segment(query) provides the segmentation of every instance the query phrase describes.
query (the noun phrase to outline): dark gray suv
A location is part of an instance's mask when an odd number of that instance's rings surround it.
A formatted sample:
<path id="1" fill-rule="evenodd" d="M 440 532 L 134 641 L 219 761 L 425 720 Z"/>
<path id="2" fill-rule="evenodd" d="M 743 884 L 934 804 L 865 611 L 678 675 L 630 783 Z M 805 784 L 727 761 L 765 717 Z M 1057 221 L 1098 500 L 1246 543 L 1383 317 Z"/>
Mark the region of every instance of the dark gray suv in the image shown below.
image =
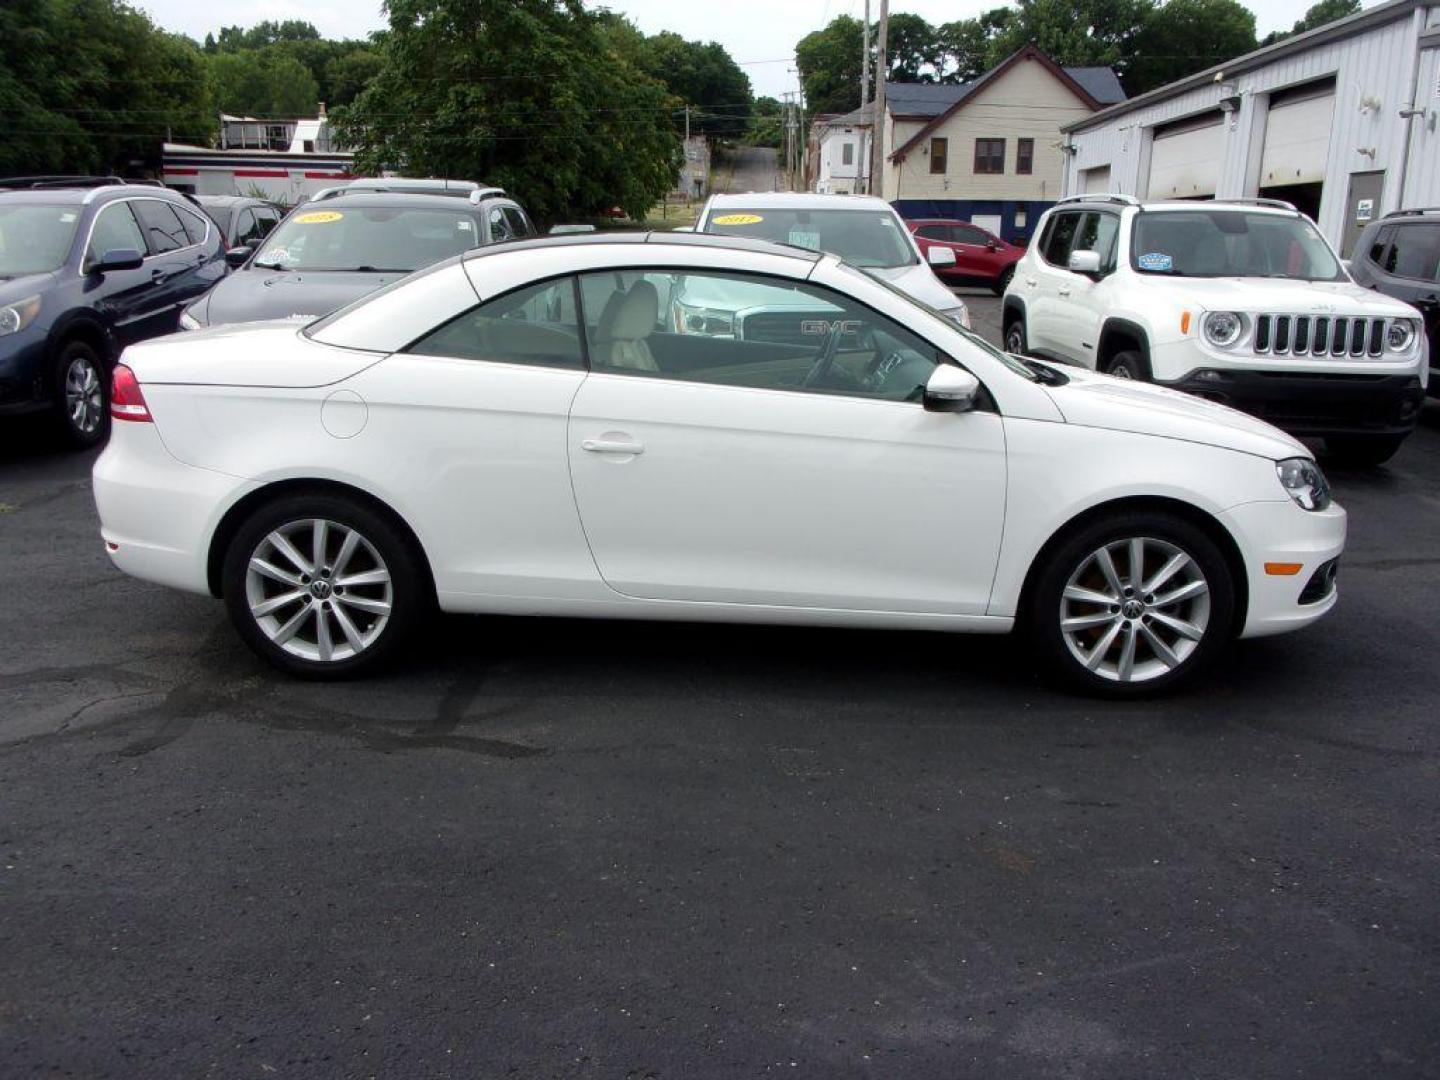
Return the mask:
<path id="1" fill-rule="evenodd" d="M 1411 304 L 1422 313 L 1429 344 L 1429 367 L 1428 394 L 1440 397 L 1440 207 L 1397 211 L 1370 223 L 1358 238 L 1350 266 L 1352 276 L 1360 284 Z"/>

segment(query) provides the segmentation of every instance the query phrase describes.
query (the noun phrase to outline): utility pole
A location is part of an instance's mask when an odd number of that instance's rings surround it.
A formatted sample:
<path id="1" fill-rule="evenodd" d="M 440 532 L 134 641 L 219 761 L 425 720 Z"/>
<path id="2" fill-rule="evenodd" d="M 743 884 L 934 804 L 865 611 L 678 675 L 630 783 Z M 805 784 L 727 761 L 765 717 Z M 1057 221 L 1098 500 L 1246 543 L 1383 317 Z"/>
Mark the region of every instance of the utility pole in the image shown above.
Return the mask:
<path id="1" fill-rule="evenodd" d="M 684 108 L 685 140 L 688 145 L 690 137 L 690 109 L 687 103 Z"/>
<path id="2" fill-rule="evenodd" d="M 864 10 L 861 88 L 860 98 L 862 113 L 862 121 L 870 98 L 870 1 L 865 0 Z M 867 170 L 868 152 L 866 129 L 863 125 L 860 129 L 858 152 L 856 158 L 857 166 L 856 191 L 864 193 L 867 189 L 865 174 Z"/>
<path id="3" fill-rule="evenodd" d="M 888 25 L 888 0 L 880 0 L 880 9 L 875 77 L 875 90 L 873 114 L 871 172 L 870 192 L 884 197 L 884 119 L 886 104 L 886 76 L 888 69 L 887 47 Z"/>

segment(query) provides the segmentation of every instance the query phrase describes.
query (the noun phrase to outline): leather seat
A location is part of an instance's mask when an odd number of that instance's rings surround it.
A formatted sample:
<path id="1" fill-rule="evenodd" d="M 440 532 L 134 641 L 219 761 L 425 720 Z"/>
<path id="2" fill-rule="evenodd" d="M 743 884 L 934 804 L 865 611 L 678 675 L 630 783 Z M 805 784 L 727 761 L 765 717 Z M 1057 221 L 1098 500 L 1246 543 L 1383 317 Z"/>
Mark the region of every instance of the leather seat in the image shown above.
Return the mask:
<path id="1" fill-rule="evenodd" d="M 658 366 L 645 339 L 656 329 L 659 313 L 658 293 L 652 284 L 643 280 L 635 283 L 618 303 L 607 303 L 597 326 L 595 361 L 601 367 L 646 371 L 659 371 Z"/>

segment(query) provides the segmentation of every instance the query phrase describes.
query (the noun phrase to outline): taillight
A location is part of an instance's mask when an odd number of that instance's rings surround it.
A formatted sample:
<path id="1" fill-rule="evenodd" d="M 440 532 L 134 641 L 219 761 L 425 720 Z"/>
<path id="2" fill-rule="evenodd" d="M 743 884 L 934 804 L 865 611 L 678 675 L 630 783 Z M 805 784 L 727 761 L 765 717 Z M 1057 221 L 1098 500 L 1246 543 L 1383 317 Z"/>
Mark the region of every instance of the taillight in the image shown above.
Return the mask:
<path id="1" fill-rule="evenodd" d="M 131 369 L 123 364 L 118 364 L 113 372 L 110 412 L 113 418 L 117 420 L 140 422 L 154 422 L 146 403 L 139 383 Z"/>

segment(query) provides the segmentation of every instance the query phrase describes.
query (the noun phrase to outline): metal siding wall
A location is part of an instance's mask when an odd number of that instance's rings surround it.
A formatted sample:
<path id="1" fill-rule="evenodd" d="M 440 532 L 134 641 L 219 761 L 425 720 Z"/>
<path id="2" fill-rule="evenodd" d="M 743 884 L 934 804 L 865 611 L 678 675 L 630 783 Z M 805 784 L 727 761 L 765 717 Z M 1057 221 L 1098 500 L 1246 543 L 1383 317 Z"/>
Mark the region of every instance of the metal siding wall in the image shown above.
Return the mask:
<path id="1" fill-rule="evenodd" d="M 1387 170 L 1382 211 L 1396 209 L 1405 123 L 1396 112 L 1409 101 L 1418 27 L 1425 16 L 1422 10 L 1342 41 L 1332 42 L 1243 73 L 1225 81 L 1242 92 L 1241 108 L 1227 127 L 1219 193 L 1222 198 L 1251 196 L 1246 177 L 1256 173 L 1251 157 L 1260 151 L 1262 140 L 1253 136 L 1253 125 L 1264 122 L 1264 109 L 1257 109 L 1255 96 L 1333 74 L 1336 78 L 1335 109 L 1319 226 L 1334 243 L 1342 234 L 1349 173 L 1381 168 Z M 1066 193 L 1076 192 L 1080 170 L 1110 164 L 1113 190 L 1133 194 L 1142 193 L 1141 158 L 1147 128 L 1216 108 L 1222 95 L 1219 85 L 1210 84 L 1116 117 L 1096 128 L 1069 133 L 1070 142 L 1077 147 L 1066 173 Z M 1424 188 L 1416 178 L 1408 184 L 1411 192 L 1432 191 L 1440 180 L 1440 136 L 1428 132 L 1430 152 L 1418 171 L 1428 172 Z M 1380 109 L 1360 113 L 1360 99 L 1373 96 L 1380 99 Z M 1374 161 L 1356 151 L 1361 146 L 1376 148 Z"/>
<path id="2" fill-rule="evenodd" d="M 1440 115 L 1440 56 L 1440 48 L 1431 48 L 1422 52 L 1414 107 L 1427 109 L 1426 115 L 1413 120 L 1411 151 L 1406 185 L 1408 206 L 1440 206 Z"/>

